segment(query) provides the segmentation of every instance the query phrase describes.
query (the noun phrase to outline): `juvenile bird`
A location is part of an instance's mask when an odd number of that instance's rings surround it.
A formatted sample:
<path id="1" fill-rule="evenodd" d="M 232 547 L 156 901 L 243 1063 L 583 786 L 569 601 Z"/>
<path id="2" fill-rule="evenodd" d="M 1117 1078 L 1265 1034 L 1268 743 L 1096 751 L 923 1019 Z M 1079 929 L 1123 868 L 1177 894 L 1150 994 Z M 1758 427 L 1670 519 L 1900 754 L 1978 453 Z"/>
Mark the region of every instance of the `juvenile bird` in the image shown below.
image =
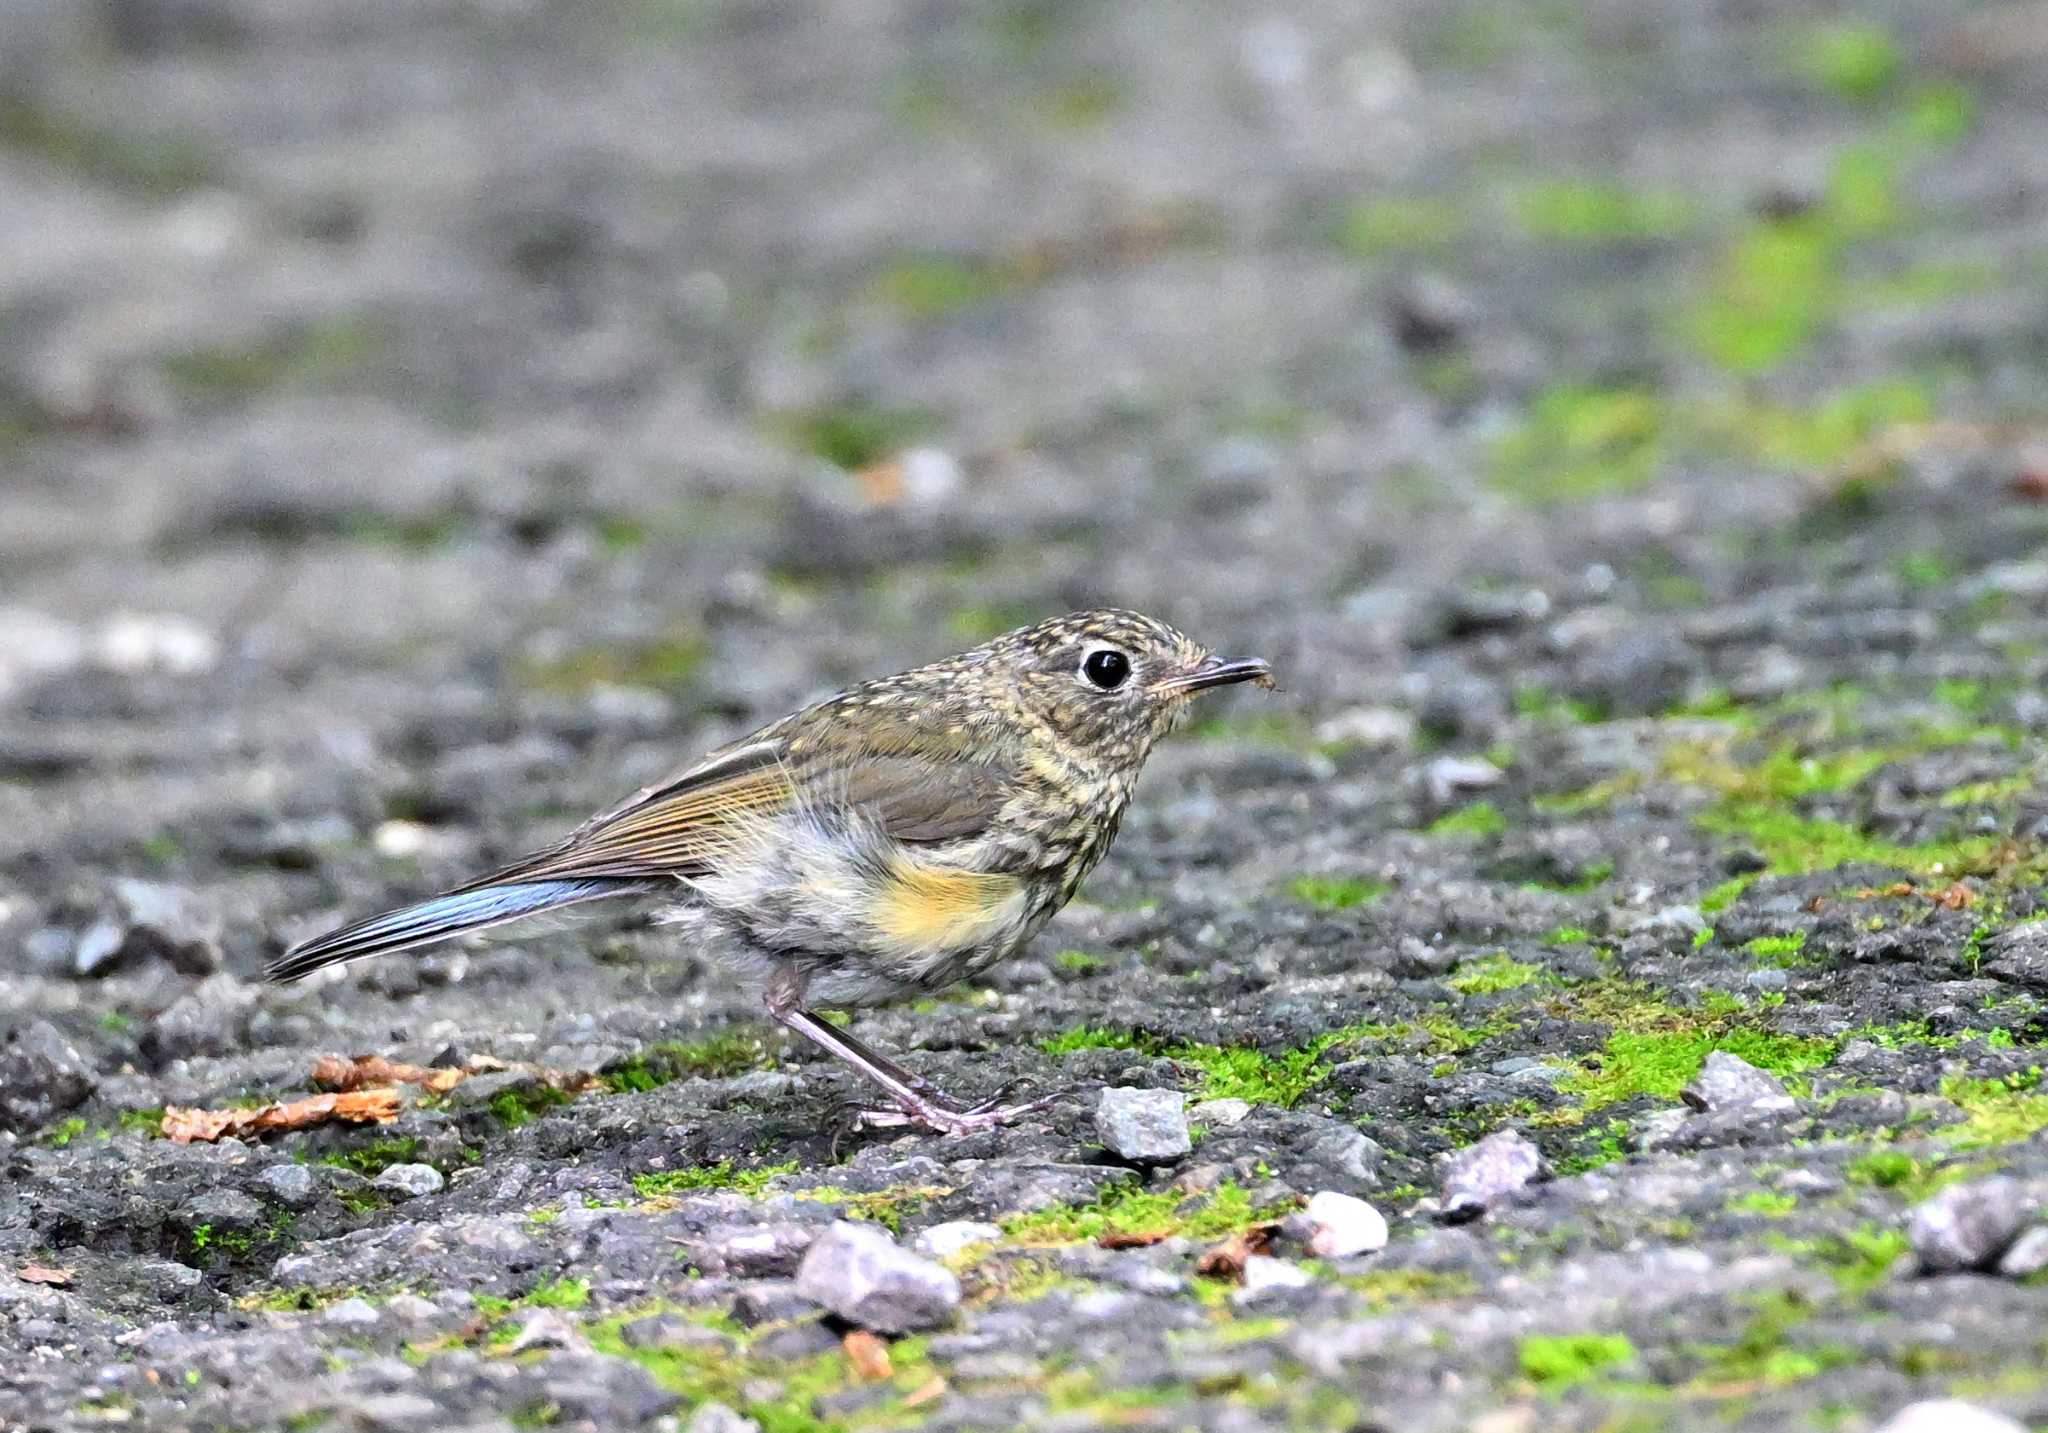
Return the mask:
<path id="1" fill-rule="evenodd" d="M 1073 894 L 1113 840 L 1139 772 L 1157 741 L 1183 720 L 1196 693 L 1239 682 L 1273 685 L 1264 660 L 1215 658 L 1173 627 L 1132 611 L 1082 611 L 1003 634 L 955 657 L 855 686 L 763 727 L 592 818 L 556 845 L 441 895 L 305 940 L 271 963 L 270 977 L 287 982 L 334 963 L 413 948 L 578 903 L 628 896 L 668 900 L 680 917 L 704 926 L 723 965 L 757 988 L 771 1018 L 844 1061 L 886 1092 L 896 1108 L 860 1116 L 866 1126 L 915 1125 L 953 1135 L 994 1127 L 1045 1103 L 962 1105 L 813 1011 L 874 1005 L 940 990 L 1020 950 Z"/>

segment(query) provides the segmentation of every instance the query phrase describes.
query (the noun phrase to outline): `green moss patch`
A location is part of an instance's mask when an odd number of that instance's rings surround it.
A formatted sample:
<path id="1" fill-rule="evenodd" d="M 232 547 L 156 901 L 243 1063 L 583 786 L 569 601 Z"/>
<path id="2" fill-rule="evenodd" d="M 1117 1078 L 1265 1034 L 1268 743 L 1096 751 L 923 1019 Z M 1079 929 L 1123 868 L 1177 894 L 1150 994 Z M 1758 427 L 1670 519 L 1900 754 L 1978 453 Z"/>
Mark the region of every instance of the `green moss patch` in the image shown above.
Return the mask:
<path id="1" fill-rule="evenodd" d="M 1290 1205 L 1255 1206 L 1248 1191 L 1239 1184 L 1226 1181 L 1204 1195 L 1192 1196 L 1173 1190 L 1147 1191 L 1129 1182 L 1112 1186 L 1092 1202 L 1014 1215 L 1000 1222 L 1007 1241 L 1029 1245 L 1051 1245 L 1092 1242 L 1106 1235 L 1177 1235 L 1193 1239 L 1218 1238 L 1284 1213 Z"/>
<path id="2" fill-rule="evenodd" d="M 1392 889 L 1386 882 L 1370 879 L 1335 877 L 1302 876 L 1290 881 L 1286 886 L 1287 895 L 1324 912 L 1340 912 L 1376 902 Z"/>
<path id="3" fill-rule="evenodd" d="M 1608 1376 L 1614 1371 L 1635 1363 L 1638 1355 L 1631 1341 L 1622 1334 L 1585 1333 L 1564 1335 L 1533 1335 L 1522 1339 L 1517 1348 L 1517 1362 L 1524 1377 L 1548 1391 L 1558 1391 Z"/>
<path id="4" fill-rule="evenodd" d="M 656 1198 L 706 1190 L 731 1190 L 750 1196 L 758 1195 L 773 1179 L 796 1172 L 797 1166 L 794 1162 L 738 1170 L 728 1159 L 716 1164 L 677 1170 L 647 1172 L 633 1176 L 634 1189 L 644 1198 Z"/>

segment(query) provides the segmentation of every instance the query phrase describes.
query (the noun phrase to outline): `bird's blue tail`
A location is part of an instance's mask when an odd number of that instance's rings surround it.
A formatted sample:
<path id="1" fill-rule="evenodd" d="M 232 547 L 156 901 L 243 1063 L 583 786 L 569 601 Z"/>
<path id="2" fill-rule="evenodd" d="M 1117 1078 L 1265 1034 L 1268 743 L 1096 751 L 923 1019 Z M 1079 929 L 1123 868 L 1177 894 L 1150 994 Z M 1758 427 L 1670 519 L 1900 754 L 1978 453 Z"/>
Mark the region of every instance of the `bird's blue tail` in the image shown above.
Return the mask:
<path id="1" fill-rule="evenodd" d="M 554 909 L 593 900 L 646 891 L 646 883 L 608 879 L 582 879 L 493 884 L 443 895 L 367 918 L 296 945 L 269 964 L 266 974 L 275 982 L 290 982 L 331 964 L 423 946 Z"/>

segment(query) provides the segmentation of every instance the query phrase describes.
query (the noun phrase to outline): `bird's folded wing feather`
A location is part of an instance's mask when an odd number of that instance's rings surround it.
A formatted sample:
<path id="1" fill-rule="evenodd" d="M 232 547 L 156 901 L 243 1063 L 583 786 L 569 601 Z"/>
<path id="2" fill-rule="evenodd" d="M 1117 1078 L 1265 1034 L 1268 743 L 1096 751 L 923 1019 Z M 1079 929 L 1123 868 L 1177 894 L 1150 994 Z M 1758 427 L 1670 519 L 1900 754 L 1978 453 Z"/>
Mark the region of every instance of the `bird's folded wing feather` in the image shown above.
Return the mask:
<path id="1" fill-rule="evenodd" d="M 748 830 L 800 804 L 857 810 L 892 838 L 917 845 L 974 838 L 987 828 L 1005 801 L 1009 785 L 1001 771 L 975 761 L 839 751 L 792 760 L 780 737 L 751 741 L 720 752 L 591 819 L 560 844 L 470 884 L 474 886 L 570 878 L 634 879 L 701 876 L 717 871 L 720 859 Z"/>

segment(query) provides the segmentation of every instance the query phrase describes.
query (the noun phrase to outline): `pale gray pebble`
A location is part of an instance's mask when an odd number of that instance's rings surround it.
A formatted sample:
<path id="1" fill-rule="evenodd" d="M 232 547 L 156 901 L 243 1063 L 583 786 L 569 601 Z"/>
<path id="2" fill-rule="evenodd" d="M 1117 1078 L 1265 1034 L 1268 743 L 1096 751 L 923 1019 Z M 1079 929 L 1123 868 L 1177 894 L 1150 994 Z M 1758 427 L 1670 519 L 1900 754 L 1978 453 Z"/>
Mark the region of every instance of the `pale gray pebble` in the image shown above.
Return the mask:
<path id="1" fill-rule="evenodd" d="M 2035 1211 L 2026 1187 L 2018 1180 L 2000 1176 L 1959 1184 L 1939 1192 L 1913 1209 L 1908 1231 L 1909 1240 L 1922 1268 L 1931 1273 L 1955 1272 L 1990 1267 L 2026 1227 Z"/>
<path id="2" fill-rule="evenodd" d="M 1002 1238 L 1002 1229 L 994 1224 L 969 1220 L 956 1220 L 930 1226 L 918 1232 L 910 1242 L 913 1251 L 928 1258 L 943 1260 L 975 1244 L 996 1242 Z"/>
<path id="3" fill-rule="evenodd" d="M 1320 1258 L 1346 1258 L 1382 1250 L 1389 1240 L 1389 1228 L 1383 1215 L 1368 1202 L 1340 1191 L 1326 1190 L 1314 1194 L 1305 1208 L 1287 1217 L 1282 1226 L 1290 1236 L 1298 1239 L 1313 1256 Z"/>
<path id="4" fill-rule="evenodd" d="M 2003 1415 L 1957 1399 L 1930 1399 L 1907 1405 L 1881 1426 L 1877 1433 L 2026 1433 L 2022 1425 Z"/>
<path id="5" fill-rule="evenodd" d="M 851 1322 L 880 1332 L 904 1333 L 937 1327 L 948 1321 L 962 1300 L 959 1280 L 941 1265 L 898 1247 L 885 1231 L 867 1223 L 837 1222 L 813 1243 L 798 1268 L 796 1288 L 800 1295 Z"/>
<path id="6" fill-rule="evenodd" d="M 376 1327 L 383 1322 L 384 1316 L 376 1307 L 359 1297 L 340 1300 L 320 1312 L 320 1321 L 325 1324 L 352 1329 L 364 1329 Z"/>
<path id="7" fill-rule="evenodd" d="M 1227 1097 L 1198 1102 L 1187 1110 L 1189 1123 L 1214 1128 L 1230 1128 L 1242 1123 L 1251 1113 L 1252 1105 L 1245 1100 Z"/>
<path id="8" fill-rule="evenodd" d="M 1694 1110 L 1711 1111 L 1745 1108 L 1780 1110 L 1794 1108 L 1794 1103 L 1779 1080 L 1732 1053 L 1716 1050 L 1708 1053 L 1698 1074 L 1681 1091 L 1681 1099 Z"/>
<path id="9" fill-rule="evenodd" d="M 1178 1091 L 1119 1087 L 1101 1090 L 1095 1115 L 1095 1129 L 1106 1150 L 1133 1163 L 1163 1163 L 1187 1155 L 1193 1148 L 1182 1094 Z"/>
<path id="10" fill-rule="evenodd" d="M 1242 1286 L 1233 1297 L 1236 1302 L 1245 1303 L 1256 1302 L 1270 1294 L 1307 1287 L 1315 1281 L 1306 1270 L 1285 1260 L 1266 1255 L 1252 1255 L 1245 1260 Z"/>
<path id="11" fill-rule="evenodd" d="M 1499 1202 L 1516 1193 L 1538 1177 L 1542 1168 L 1542 1156 L 1534 1144 L 1514 1130 L 1499 1130 L 1452 1156 L 1446 1165 L 1441 1192 L 1444 1217 L 1454 1220 L 1475 1219 Z"/>
<path id="12" fill-rule="evenodd" d="M 683 1433 L 762 1433 L 759 1423 L 743 1416 L 724 1404 L 710 1402 L 699 1405 L 683 1425 Z"/>
<path id="13" fill-rule="evenodd" d="M 265 1168 L 257 1178 L 265 1190 L 285 1204 L 294 1208 L 301 1208 L 309 1204 L 317 1197 L 318 1187 L 314 1174 L 307 1166 L 292 1162 L 282 1162 Z"/>
<path id="14" fill-rule="evenodd" d="M 2036 1225 L 2022 1233 L 2005 1251 L 1998 1263 L 1998 1273 L 2010 1278 L 2027 1278 L 2048 1268 L 2048 1225 Z"/>
<path id="15" fill-rule="evenodd" d="M 429 1165 L 413 1163 L 391 1165 L 379 1173 L 372 1182 L 375 1188 L 407 1198 L 420 1197 L 438 1192 L 445 1186 L 445 1180 L 438 1170 Z"/>

